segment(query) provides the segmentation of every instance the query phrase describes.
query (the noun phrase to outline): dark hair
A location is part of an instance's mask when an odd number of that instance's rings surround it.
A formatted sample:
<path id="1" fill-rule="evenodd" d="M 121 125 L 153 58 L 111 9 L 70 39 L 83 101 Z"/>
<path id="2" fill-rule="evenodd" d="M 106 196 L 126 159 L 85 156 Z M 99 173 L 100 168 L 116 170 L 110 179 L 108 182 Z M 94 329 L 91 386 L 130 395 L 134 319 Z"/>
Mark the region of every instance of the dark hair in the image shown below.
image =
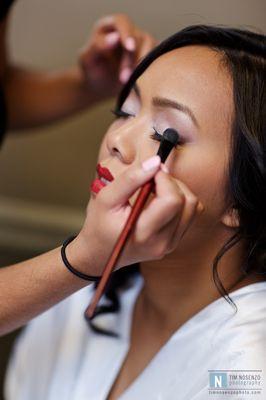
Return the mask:
<path id="1" fill-rule="evenodd" d="M 237 210 L 239 216 L 240 226 L 234 234 L 222 247 L 213 262 L 213 279 L 220 293 L 230 304 L 234 304 L 219 278 L 218 269 L 218 262 L 225 253 L 239 241 L 244 239 L 246 244 L 246 255 L 242 265 L 242 278 L 246 275 L 253 273 L 266 273 L 266 170 L 265 93 L 265 46 L 266 42 L 265 35 L 255 33 L 250 31 L 221 27 L 196 25 L 185 28 L 163 41 L 156 47 L 141 61 L 132 74 L 128 82 L 123 88 L 117 101 L 117 107 L 121 107 L 137 79 L 149 66 L 152 62 L 165 53 L 178 48 L 191 45 L 207 46 L 220 54 L 224 64 L 230 73 L 233 83 L 234 105 L 234 118 L 232 126 L 231 145 L 231 151 L 228 170 L 228 181 L 225 196 L 228 207 Z M 96 311 L 95 316 L 105 312 L 117 312 L 120 307 L 118 291 L 123 288 L 138 271 L 138 265 L 117 270 L 112 276 L 105 294 L 112 304 L 106 307 L 102 306 Z M 115 332 L 102 331 L 89 321 L 91 328 L 95 331 L 110 335 L 116 336 Z"/>

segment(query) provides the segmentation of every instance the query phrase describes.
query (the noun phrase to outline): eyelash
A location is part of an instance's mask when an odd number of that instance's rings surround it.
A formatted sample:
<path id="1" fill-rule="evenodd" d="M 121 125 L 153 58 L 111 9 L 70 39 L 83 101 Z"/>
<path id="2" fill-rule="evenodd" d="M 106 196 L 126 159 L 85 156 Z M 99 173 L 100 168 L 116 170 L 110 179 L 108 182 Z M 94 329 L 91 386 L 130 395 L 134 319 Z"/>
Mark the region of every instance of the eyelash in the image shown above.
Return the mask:
<path id="1" fill-rule="evenodd" d="M 116 118 L 126 118 L 132 116 L 134 116 L 130 114 L 125 112 L 121 109 L 114 109 L 110 111 L 115 115 Z"/>
<path id="2" fill-rule="evenodd" d="M 127 118 L 133 115 L 127 113 L 120 109 L 113 109 L 115 110 L 111 110 L 111 111 L 115 116 L 117 119 L 120 118 Z M 153 126 L 154 133 L 149 136 L 154 140 L 161 142 L 162 138 L 162 136 Z"/>

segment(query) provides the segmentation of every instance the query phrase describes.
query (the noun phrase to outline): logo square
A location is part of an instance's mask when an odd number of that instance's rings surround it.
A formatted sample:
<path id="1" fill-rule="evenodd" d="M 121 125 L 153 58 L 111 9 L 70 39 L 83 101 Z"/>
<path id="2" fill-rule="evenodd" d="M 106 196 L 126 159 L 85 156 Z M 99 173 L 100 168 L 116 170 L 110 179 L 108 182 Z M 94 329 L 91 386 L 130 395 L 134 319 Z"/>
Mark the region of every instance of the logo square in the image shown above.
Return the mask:
<path id="1" fill-rule="evenodd" d="M 210 387 L 213 388 L 217 389 L 222 388 L 227 388 L 227 373 L 217 372 L 210 372 L 209 375 L 209 379 Z"/>

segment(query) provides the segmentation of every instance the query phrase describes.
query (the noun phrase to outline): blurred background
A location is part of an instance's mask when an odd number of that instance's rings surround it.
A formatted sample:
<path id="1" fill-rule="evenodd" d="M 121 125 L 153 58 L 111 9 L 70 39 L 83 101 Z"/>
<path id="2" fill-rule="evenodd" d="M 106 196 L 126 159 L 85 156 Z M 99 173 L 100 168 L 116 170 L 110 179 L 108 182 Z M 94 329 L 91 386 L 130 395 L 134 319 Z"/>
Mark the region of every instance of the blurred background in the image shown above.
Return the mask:
<path id="1" fill-rule="evenodd" d="M 89 185 L 94 175 L 99 144 L 112 118 L 110 111 L 114 100 L 110 100 L 72 118 L 45 128 L 32 130 L 7 136 L 0 153 L 0 267 L 23 260 L 59 245 L 67 236 L 78 231 L 83 221 L 86 205 L 89 199 Z M 131 0 L 104 0 L 100 1 L 80 0 L 17 0 L 11 12 L 9 31 L 9 44 L 10 54 L 13 60 L 30 67 L 45 69 L 59 69 L 75 64 L 78 51 L 87 40 L 93 23 L 99 18 L 105 15 L 120 12 L 128 14 L 139 26 L 149 31 L 159 40 L 190 24 L 222 24 L 265 32 L 266 1 L 262 0 L 174 0 L 135 2 Z M 15 332 L 0 339 L 0 387 L 3 379 L 9 353 L 14 339 L 19 332 Z"/>

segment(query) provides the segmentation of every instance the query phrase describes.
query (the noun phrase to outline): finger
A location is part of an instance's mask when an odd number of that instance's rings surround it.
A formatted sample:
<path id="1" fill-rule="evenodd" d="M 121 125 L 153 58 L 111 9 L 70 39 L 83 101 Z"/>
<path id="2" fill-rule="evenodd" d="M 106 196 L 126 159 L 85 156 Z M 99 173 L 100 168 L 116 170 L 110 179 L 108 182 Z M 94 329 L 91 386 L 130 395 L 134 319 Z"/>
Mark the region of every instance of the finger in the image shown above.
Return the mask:
<path id="1" fill-rule="evenodd" d="M 127 52 L 124 52 L 124 54 L 122 57 L 122 58 L 119 69 L 119 79 L 121 83 L 125 84 L 128 80 L 132 72 L 134 63 L 134 56 L 131 54 Z"/>
<path id="2" fill-rule="evenodd" d="M 137 54 L 137 61 L 138 61 L 143 58 L 155 47 L 156 43 L 155 39 L 151 36 L 148 34 L 142 34 L 139 40 L 138 41 L 139 44 Z"/>
<path id="3" fill-rule="evenodd" d="M 204 209 L 204 207 L 201 202 L 189 198 L 194 195 L 183 182 L 177 180 L 180 188 L 184 194 L 186 200 L 188 197 L 190 201 L 185 201 L 183 209 L 180 214 L 179 212 L 166 224 L 157 232 L 153 238 L 154 242 L 158 243 L 155 250 L 158 257 L 161 257 L 174 251 L 180 242 L 184 235 L 189 229 L 193 223 L 195 219 L 196 215 L 200 214 Z"/>
<path id="4" fill-rule="evenodd" d="M 177 223 L 175 233 L 173 238 L 173 242 L 181 240 L 185 234 L 191 226 L 195 219 L 196 215 L 199 215 L 204 210 L 204 206 L 184 183 L 179 180 L 177 180 L 179 186 L 183 192 L 185 196 L 186 201 L 185 202 L 184 209 L 180 221 Z"/>
<path id="5" fill-rule="evenodd" d="M 110 74 L 114 79 L 118 80 L 118 73 L 119 61 L 116 56 L 113 48 L 106 48 L 103 36 L 95 40 L 87 47 L 82 49 L 79 56 L 79 62 L 81 67 L 86 75 L 90 76 L 92 70 L 93 71 L 93 75 L 97 80 L 97 71 L 100 78 L 102 75 L 102 71 L 108 68 Z"/>
<path id="6" fill-rule="evenodd" d="M 105 34 L 104 35 L 104 42 L 107 49 L 111 49 L 117 46 L 120 42 L 120 36 L 118 32 L 116 31 L 112 32 L 109 33 Z"/>
<path id="7" fill-rule="evenodd" d="M 136 37 L 135 26 L 126 14 L 115 14 L 113 15 L 106 16 L 97 21 L 94 27 L 93 32 L 102 34 L 103 33 L 108 33 L 116 31 L 119 35 L 121 39 L 121 44 L 126 50 L 131 52 L 135 51 L 136 45 Z"/>
<path id="8" fill-rule="evenodd" d="M 121 62 L 120 69 L 119 78 L 121 83 L 125 84 L 128 80 L 132 72 L 135 67 L 137 62 L 139 62 L 141 58 L 145 58 L 144 57 L 155 45 L 155 39 L 151 36 L 141 31 L 138 35 L 136 51 L 134 52 L 125 52 Z"/>
<path id="9" fill-rule="evenodd" d="M 109 33 L 105 33 L 97 34 L 94 39 L 89 49 L 94 52 L 95 55 L 101 55 L 113 62 L 116 62 L 118 70 L 118 76 L 121 83 L 124 84 L 129 78 L 132 72 L 135 60 L 135 53 L 130 52 L 122 47 L 120 34 L 116 31 Z"/>
<path id="10" fill-rule="evenodd" d="M 158 173 L 155 177 L 155 192 L 156 196 L 158 199 L 163 198 L 161 199 L 165 198 L 165 193 L 173 194 L 173 196 L 177 194 L 183 195 L 183 193 L 180 186 L 179 185 L 179 181 L 172 176 L 169 172 L 168 168 L 165 164 L 161 163 L 160 169 L 160 173 Z"/>
<path id="11" fill-rule="evenodd" d="M 174 220 L 175 226 L 181 215 L 184 205 L 184 195 L 174 180 L 170 175 L 161 171 L 156 174 L 155 179 L 156 188 L 155 195 L 149 203 L 149 204 L 142 212 L 136 224 L 136 228 L 139 232 L 140 241 L 144 241 L 161 230 L 165 226 L 171 221 Z"/>
<path id="12" fill-rule="evenodd" d="M 91 55 L 95 56 L 100 55 L 109 56 L 113 54 L 114 48 L 118 46 L 119 44 L 119 36 L 114 31 L 113 33 L 107 34 L 98 34 L 93 37 L 80 51 L 80 55 L 85 61 L 90 58 Z"/>
<path id="13" fill-rule="evenodd" d="M 92 30 L 94 34 L 94 32 L 105 33 L 114 31 L 116 15 L 108 15 L 103 17 L 102 17 L 94 23 L 93 30 Z"/>
<path id="14" fill-rule="evenodd" d="M 140 165 L 139 166 L 129 167 L 126 171 L 116 178 L 108 185 L 103 188 L 98 194 L 97 197 L 99 197 L 103 203 L 108 204 L 109 207 L 120 207 L 126 204 L 135 191 L 151 179 L 152 179 L 160 167 L 160 157 L 156 155 L 150 158 Z"/>
<path id="15" fill-rule="evenodd" d="M 154 249 L 154 253 L 157 258 L 161 258 L 173 251 L 176 248 L 179 241 L 174 241 L 174 246 L 172 245 L 173 241 L 173 237 L 175 237 L 176 225 L 176 221 L 178 220 L 173 219 L 167 223 L 162 229 L 153 236 Z"/>
<path id="16" fill-rule="evenodd" d="M 119 34 L 121 39 L 121 44 L 123 48 L 130 52 L 134 52 L 136 48 L 136 42 L 137 38 L 136 36 L 135 27 L 131 20 L 126 15 L 122 14 L 119 14 L 115 16 L 114 20 L 114 24 L 115 28 Z"/>

